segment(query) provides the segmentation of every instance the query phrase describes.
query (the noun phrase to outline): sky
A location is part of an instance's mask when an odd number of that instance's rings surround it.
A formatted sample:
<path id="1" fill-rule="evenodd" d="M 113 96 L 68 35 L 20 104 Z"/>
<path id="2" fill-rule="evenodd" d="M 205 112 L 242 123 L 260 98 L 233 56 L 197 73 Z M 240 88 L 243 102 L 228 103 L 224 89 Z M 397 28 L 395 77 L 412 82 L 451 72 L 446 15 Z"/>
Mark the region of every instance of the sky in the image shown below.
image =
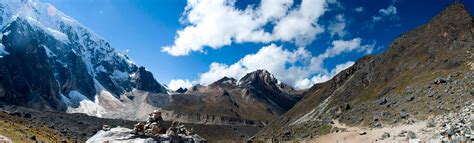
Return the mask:
<path id="1" fill-rule="evenodd" d="M 159 82 L 167 85 L 174 90 L 180 87 L 189 87 L 196 84 L 207 85 L 225 76 L 239 79 L 247 73 L 260 69 L 266 69 L 281 81 L 299 89 L 309 88 L 315 83 L 326 81 L 339 72 L 352 65 L 360 58 L 369 54 L 375 55 L 384 51 L 396 37 L 408 31 L 427 22 L 433 17 L 454 1 L 451 0 L 299 0 L 41 0 L 52 4 L 57 8 L 80 22 L 108 41 L 118 51 L 127 52 L 133 61 L 151 71 Z M 461 0 L 472 14 L 474 7 L 474 1 L 468 0 Z"/>

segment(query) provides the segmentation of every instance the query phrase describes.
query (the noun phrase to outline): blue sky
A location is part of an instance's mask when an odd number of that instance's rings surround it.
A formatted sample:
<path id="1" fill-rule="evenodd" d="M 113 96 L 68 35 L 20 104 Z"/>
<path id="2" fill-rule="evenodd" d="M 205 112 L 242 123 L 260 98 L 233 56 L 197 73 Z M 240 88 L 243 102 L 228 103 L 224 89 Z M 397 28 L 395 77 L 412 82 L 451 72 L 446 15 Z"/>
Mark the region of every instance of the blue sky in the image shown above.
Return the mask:
<path id="1" fill-rule="evenodd" d="M 276 25 L 290 15 L 282 16 L 277 20 L 267 20 L 260 28 L 276 37 L 270 40 L 256 37 L 260 40 L 244 40 L 240 42 L 236 40 L 238 36 L 230 37 L 231 42 L 222 44 L 223 41 L 213 41 L 239 27 L 247 23 L 239 23 L 239 19 L 233 18 L 230 14 L 221 21 L 215 22 L 216 26 L 194 34 L 191 41 L 183 38 L 186 44 L 180 45 L 175 43 L 177 32 L 193 25 L 204 25 L 208 19 L 199 19 L 194 24 L 188 15 L 190 11 L 204 15 L 220 12 L 211 10 L 219 8 L 202 5 L 198 2 L 186 13 L 185 8 L 188 2 L 184 0 L 41 0 L 50 3 L 68 15 L 74 18 L 94 31 L 110 42 L 113 47 L 120 51 L 129 50 L 128 54 L 137 64 L 145 67 L 154 73 L 155 77 L 159 82 L 166 84 L 173 80 L 175 85 L 186 86 L 197 83 L 206 84 L 221 76 L 241 77 L 243 73 L 259 68 L 267 68 L 278 78 L 298 88 L 308 88 L 311 84 L 326 80 L 340 70 L 350 65 L 359 58 L 367 54 L 377 54 L 384 51 L 389 44 L 400 34 L 427 22 L 452 2 L 452 0 L 418 0 L 414 1 L 404 0 L 329 0 L 324 3 L 325 9 L 323 14 L 315 12 L 316 18 L 310 16 L 310 21 L 322 30 L 300 42 L 296 40 L 284 40 L 289 34 L 275 34 Z M 240 12 L 250 8 L 256 12 L 260 5 L 261 0 L 236 0 L 235 4 L 223 5 Z M 284 68 L 272 67 L 281 65 L 276 64 L 272 65 L 273 61 L 264 55 L 271 56 L 273 54 L 265 54 L 265 51 L 280 53 L 288 56 L 286 61 L 281 61 Z M 163 51 L 163 47 L 177 47 L 174 51 L 185 48 L 192 44 L 196 44 L 199 50 L 193 51 L 178 55 Z M 301 5 L 304 0 L 295 0 L 287 10 L 287 14 L 294 10 L 303 9 Z M 343 50 L 329 56 L 320 56 L 330 49 L 339 49 L 332 41 L 337 41 Z M 310 61 L 319 56 L 324 58 L 320 68 L 312 68 L 314 63 Z M 474 7 L 474 1 L 465 0 L 463 3 L 472 14 Z M 318 5 L 307 6 L 311 10 L 318 11 Z M 211 41 L 207 40 L 198 41 L 194 40 L 207 36 Z M 212 11 L 207 13 L 198 10 L 207 9 Z M 227 28 L 219 30 L 219 26 L 227 26 Z M 210 47 L 208 46 L 218 42 L 217 46 Z M 178 78 L 184 82 L 175 82 Z M 356 44 L 352 49 L 350 44 Z M 294 60 L 292 56 L 300 57 Z M 213 63 L 218 66 L 210 67 Z M 238 35 L 243 31 L 237 31 Z M 247 55 L 253 55 L 243 59 Z M 306 55 L 301 53 L 310 53 Z"/>

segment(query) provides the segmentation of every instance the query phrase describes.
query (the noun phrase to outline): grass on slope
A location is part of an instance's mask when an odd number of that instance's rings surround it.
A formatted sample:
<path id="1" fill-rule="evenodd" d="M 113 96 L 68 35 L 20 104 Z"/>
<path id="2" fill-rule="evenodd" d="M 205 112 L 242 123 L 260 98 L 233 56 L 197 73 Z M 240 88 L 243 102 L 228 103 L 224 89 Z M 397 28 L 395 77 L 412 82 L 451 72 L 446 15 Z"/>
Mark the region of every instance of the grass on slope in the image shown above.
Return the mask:
<path id="1" fill-rule="evenodd" d="M 59 137 L 52 134 L 51 135 L 52 132 L 46 129 L 38 129 L 30 128 L 27 126 L 27 122 L 24 121 L 11 116 L 6 114 L 7 113 L 0 112 L 0 134 L 11 139 L 14 142 L 34 142 L 36 141 L 29 139 L 34 136 L 35 136 L 36 140 L 40 140 L 46 142 L 54 142 L 61 141 Z"/>

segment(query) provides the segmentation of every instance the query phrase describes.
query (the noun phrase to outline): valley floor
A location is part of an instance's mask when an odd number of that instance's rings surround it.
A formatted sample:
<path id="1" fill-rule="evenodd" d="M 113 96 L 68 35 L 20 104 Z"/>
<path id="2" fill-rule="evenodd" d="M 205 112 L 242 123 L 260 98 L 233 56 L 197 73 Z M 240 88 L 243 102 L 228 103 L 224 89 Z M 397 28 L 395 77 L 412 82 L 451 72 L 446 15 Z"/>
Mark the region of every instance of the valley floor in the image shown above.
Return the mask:
<path id="1" fill-rule="evenodd" d="M 378 142 L 382 143 L 405 142 L 412 142 L 416 143 L 421 142 L 440 142 L 444 141 L 459 142 L 463 142 L 474 141 L 474 135 L 472 134 L 474 129 L 474 104 L 470 104 L 470 106 L 466 106 L 459 112 L 436 116 L 424 121 L 413 121 L 408 123 L 389 126 L 388 127 L 378 128 L 352 127 L 339 123 L 337 120 L 333 121 L 331 133 L 319 137 L 313 140 L 302 141 L 304 142 L 331 143 L 363 143 Z"/>
<path id="2" fill-rule="evenodd" d="M 40 140 L 44 142 L 58 142 L 62 141 L 73 142 L 84 142 L 102 129 L 102 125 L 108 125 L 111 127 L 118 127 L 131 128 L 138 122 L 118 119 L 109 119 L 101 118 L 75 113 L 74 114 L 59 112 L 39 111 L 21 107 L 0 105 L 0 143 L 8 137 L 12 142 L 34 142 Z M 186 124 L 185 122 L 184 126 L 194 129 L 194 132 L 201 136 L 210 142 L 243 142 L 261 129 L 261 127 L 251 126 L 210 125 L 198 124 Z M 171 123 L 167 121 L 166 126 L 167 126 Z"/>

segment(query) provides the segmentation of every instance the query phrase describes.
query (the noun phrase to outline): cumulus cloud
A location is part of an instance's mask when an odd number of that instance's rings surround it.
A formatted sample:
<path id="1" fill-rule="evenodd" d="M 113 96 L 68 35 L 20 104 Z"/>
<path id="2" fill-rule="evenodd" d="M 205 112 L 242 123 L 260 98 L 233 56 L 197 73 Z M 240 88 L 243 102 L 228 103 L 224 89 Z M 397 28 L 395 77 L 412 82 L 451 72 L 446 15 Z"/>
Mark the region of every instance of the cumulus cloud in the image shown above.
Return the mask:
<path id="1" fill-rule="evenodd" d="M 163 51 L 175 56 L 187 55 L 191 52 L 196 51 L 204 52 L 204 47 L 209 47 L 216 49 L 234 43 L 252 42 L 265 43 L 276 41 L 292 42 L 300 46 L 304 46 L 314 40 L 317 34 L 324 32 L 324 28 L 318 24 L 319 17 L 325 13 L 327 4 L 326 0 L 303 0 L 299 6 L 294 6 L 293 0 L 262 0 L 260 4 L 256 7 L 248 7 L 244 9 L 238 9 L 235 5 L 235 0 L 189 0 L 182 18 L 182 22 L 188 25 L 183 29 L 178 31 L 173 45 L 162 47 Z M 272 32 L 264 30 L 267 25 L 273 26 Z"/>
<path id="2" fill-rule="evenodd" d="M 172 79 L 168 85 L 168 88 L 174 91 L 178 90 L 180 88 L 188 88 L 192 87 L 194 82 L 188 81 L 190 80 L 177 79 L 173 79 L 173 81 Z"/>
<path id="3" fill-rule="evenodd" d="M 344 37 L 346 33 L 345 29 L 346 25 L 344 15 L 340 14 L 335 16 L 335 21 L 329 23 L 331 24 L 328 27 L 329 33 L 330 31 L 331 37 L 338 35 L 340 37 Z"/>
<path id="4" fill-rule="evenodd" d="M 385 18 L 392 19 L 390 20 L 398 19 L 397 13 L 397 9 L 394 5 L 390 5 L 390 6 L 384 9 L 380 9 L 379 11 L 379 15 L 374 16 L 372 17 L 372 21 L 375 22 L 379 21 Z"/>
<path id="5" fill-rule="evenodd" d="M 274 44 L 261 48 L 257 53 L 247 55 L 235 63 L 230 65 L 219 63 L 212 63 L 208 72 L 200 74 L 198 82 L 201 84 L 206 85 L 210 84 L 225 76 L 239 79 L 248 73 L 260 69 L 266 69 L 278 79 L 283 82 L 299 89 L 303 89 L 308 88 L 314 84 L 328 80 L 342 70 L 353 64 L 353 62 L 348 62 L 337 66 L 333 69 L 329 70 L 323 67 L 324 60 L 346 53 L 353 51 L 364 53 L 371 53 L 374 45 L 362 45 L 360 37 L 350 40 L 337 40 L 332 42 L 332 46 L 328 48 L 325 52 L 314 57 L 311 52 L 302 47 L 292 51 L 286 49 L 282 46 L 278 46 Z"/>
<path id="6" fill-rule="evenodd" d="M 350 67 L 356 63 L 352 61 L 348 61 L 348 62 L 341 64 L 338 65 L 327 74 L 318 74 L 312 77 L 311 79 L 307 78 L 304 79 L 299 82 L 294 86 L 297 87 L 304 88 L 308 88 L 312 86 L 312 85 L 316 83 L 320 83 L 325 82 L 329 80 L 340 72 Z"/>
<path id="7" fill-rule="evenodd" d="M 298 48 L 297 50 L 291 51 L 285 49 L 281 46 L 277 46 L 274 44 L 270 45 L 262 48 L 256 53 L 247 55 L 234 64 L 230 65 L 223 64 L 219 63 L 211 63 L 209 71 L 201 74 L 200 75 L 199 83 L 206 85 L 210 84 L 215 81 L 225 76 L 234 78 L 239 79 L 248 73 L 260 69 L 266 69 L 271 73 L 275 75 L 275 77 L 287 83 L 293 83 L 295 79 L 303 75 L 308 75 L 307 71 L 304 67 L 300 67 L 296 65 L 299 62 L 307 63 L 311 57 L 310 52 L 303 48 Z M 291 67 L 287 68 L 288 64 Z"/>

